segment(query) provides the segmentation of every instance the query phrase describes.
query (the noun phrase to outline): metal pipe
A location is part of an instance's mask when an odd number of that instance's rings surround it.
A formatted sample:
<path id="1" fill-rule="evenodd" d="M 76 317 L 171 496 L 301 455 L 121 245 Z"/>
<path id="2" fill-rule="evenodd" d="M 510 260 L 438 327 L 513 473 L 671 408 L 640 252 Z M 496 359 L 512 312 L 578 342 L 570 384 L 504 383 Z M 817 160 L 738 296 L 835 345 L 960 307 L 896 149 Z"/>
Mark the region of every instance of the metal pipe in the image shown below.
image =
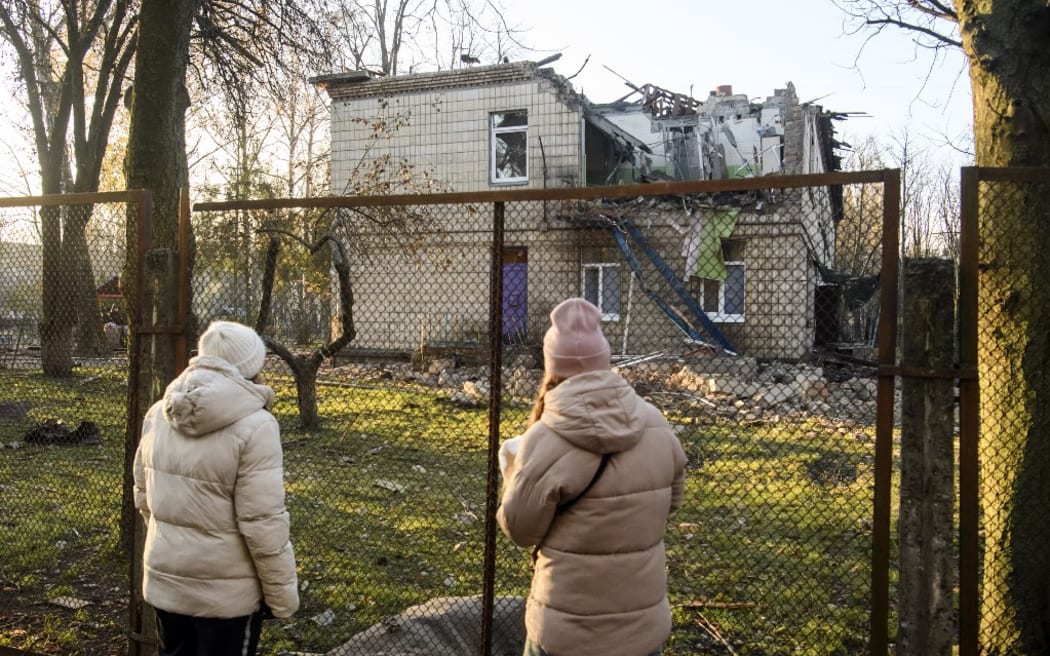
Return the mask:
<path id="1" fill-rule="evenodd" d="M 900 173 L 896 170 L 887 170 L 883 184 L 883 240 L 878 337 L 878 361 L 880 366 L 877 387 L 874 506 L 873 511 L 872 560 L 870 636 L 869 641 L 870 653 L 874 656 L 886 656 L 888 649 L 889 582 L 892 463 L 895 375 L 886 369 L 896 364 L 899 257 Z"/>
<path id="2" fill-rule="evenodd" d="M 961 171 L 961 196 L 958 318 L 959 368 L 974 370 L 975 376 L 960 378 L 959 388 L 959 656 L 976 656 L 979 652 L 978 646 L 980 617 L 978 581 L 979 561 L 979 383 L 977 333 L 978 293 L 979 193 L 980 171 L 973 167 L 964 167 Z"/>

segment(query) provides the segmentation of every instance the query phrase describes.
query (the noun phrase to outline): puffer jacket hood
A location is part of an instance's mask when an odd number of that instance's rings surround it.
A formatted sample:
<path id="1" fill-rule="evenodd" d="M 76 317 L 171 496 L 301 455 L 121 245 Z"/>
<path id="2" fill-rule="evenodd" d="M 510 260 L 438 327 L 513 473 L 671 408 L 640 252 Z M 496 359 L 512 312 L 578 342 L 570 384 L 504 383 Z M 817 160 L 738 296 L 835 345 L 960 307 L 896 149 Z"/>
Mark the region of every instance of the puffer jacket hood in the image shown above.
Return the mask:
<path id="1" fill-rule="evenodd" d="M 167 387 L 164 397 L 164 419 L 173 429 L 187 436 L 206 435 L 225 427 L 271 404 L 274 399 L 274 392 L 270 387 L 258 384 L 244 378 L 234 366 L 222 359 L 209 356 L 199 356 L 191 360 L 188 368 Z"/>
<path id="2" fill-rule="evenodd" d="M 540 421 L 577 448 L 599 454 L 615 453 L 632 449 L 641 437 L 646 415 L 644 408 L 645 402 L 621 376 L 607 370 L 585 373 L 570 377 L 548 392 L 545 397 L 544 412 Z"/>

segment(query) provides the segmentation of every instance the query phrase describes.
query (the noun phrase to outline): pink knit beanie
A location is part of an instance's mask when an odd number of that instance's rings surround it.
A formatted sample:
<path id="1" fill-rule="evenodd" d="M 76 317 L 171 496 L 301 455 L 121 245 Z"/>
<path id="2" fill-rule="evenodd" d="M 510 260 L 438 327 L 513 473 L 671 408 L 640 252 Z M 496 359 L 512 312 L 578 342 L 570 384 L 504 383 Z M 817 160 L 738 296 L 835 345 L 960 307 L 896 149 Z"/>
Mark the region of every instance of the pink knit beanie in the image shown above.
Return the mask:
<path id="1" fill-rule="evenodd" d="M 600 328 L 601 313 L 597 307 L 582 298 L 571 298 L 557 305 L 550 315 L 552 325 L 545 334 L 543 345 L 545 370 L 549 375 L 564 379 L 584 372 L 606 370 L 611 366 L 610 347 Z"/>
<path id="2" fill-rule="evenodd" d="M 217 357 L 228 362 L 238 369 L 242 376 L 249 379 L 253 378 L 262 370 L 266 355 L 266 347 L 262 339 L 252 328 L 236 322 L 226 321 L 213 321 L 198 340 L 198 355 Z"/>

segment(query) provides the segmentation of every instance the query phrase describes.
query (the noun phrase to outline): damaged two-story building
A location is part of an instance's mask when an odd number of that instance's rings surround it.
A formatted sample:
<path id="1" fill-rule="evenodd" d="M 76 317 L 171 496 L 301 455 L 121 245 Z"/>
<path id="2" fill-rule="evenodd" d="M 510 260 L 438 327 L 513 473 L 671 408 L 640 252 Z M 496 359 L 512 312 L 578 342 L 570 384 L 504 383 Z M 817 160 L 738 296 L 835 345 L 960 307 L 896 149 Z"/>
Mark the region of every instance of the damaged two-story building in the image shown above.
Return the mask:
<path id="1" fill-rule="evenodd" d="M 516 62 L 389 77 L 353 71 L 314 79 L 331 96 L 332 193 L 354 193 L 366 164 L 384 157 L 400 159 L 453 192 L 555 188 L 823 173 L 836 169 L 832 115 L 816 105 L 800 103 L 791 83 L 759 103 L 722 86 L 702 101 L 646 85 L 616 103 L 593 104 L 542 62 Z M 763 359 L 804 359 L 820 333 L 815 309 L 820 281 L 818 267 L 832 268 L 840 197 L 826 186 L 789 191 L 700 193 L 671 198 L 653 197 L 581 202 L 525 202 L 508 204 L 504 259 L 504 337 L 510 342 L 539 343 L 552 306 L 569 296 L 585 296 L 602 309 L 605 334 L 619 357 L 700 347 Z M 486 334 L 491 211 L 441 214 L 449 232 L 430 245 L 429 265 L 418 266 L 421 259 L 373 252 L 368 265 L 354 268 L 356 347 L 412 350 L 423 342 L 456 344 Z M 409 266 L 417 261 L 410 286 L 382 285 L 375 281 Z M 413 319 L 383 320 L 383 307 L 413 314 Z M 452 310 L 437 298 L 448 294 L 460 299 Z M 398 127 L 377 138 L 377 125 Z"/>

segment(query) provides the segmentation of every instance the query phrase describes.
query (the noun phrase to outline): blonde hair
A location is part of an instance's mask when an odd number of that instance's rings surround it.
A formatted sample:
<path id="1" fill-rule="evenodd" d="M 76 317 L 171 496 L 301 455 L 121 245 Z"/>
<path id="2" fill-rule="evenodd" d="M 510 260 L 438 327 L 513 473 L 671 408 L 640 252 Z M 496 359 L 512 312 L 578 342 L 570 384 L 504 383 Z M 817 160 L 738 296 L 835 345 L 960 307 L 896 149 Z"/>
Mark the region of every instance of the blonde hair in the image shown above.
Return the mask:
<path id="1" fill-rule="evenodd" d="M 539 385 L 536 398 L 532 409 L 529 416 L 528 426 L 538 422 L 543 413 L 545 405 L 545 396 L 547 392 L 554 388 L 565 379 L 557 377 L 545 371 L 544 375 Z"/>

